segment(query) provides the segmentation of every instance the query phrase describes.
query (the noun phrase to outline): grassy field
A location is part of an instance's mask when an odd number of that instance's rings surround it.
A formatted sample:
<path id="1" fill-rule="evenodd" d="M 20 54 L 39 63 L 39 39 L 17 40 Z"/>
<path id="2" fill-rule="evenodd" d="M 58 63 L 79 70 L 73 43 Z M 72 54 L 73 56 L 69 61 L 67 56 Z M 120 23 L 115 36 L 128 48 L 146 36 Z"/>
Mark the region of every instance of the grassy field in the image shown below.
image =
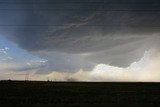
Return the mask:
<path id="1" fill-rule="evenodd" d="M 0 107 L 57 107 L 62 106 L 67 107 L 67 106 L 71 107 L 80 106 L 89 106 L 93 107 L 97 106 L 102 107 L 102 106 L 106 107 L 110 106 L 125 107 L 156 107 L 160 106 L 160 83 L 121 83 L 103 82 L 99 83 L 93 82 L 94 83 L 82 82 L 45 82 L 23 81 L 1 81 L 0 84 Z"/>

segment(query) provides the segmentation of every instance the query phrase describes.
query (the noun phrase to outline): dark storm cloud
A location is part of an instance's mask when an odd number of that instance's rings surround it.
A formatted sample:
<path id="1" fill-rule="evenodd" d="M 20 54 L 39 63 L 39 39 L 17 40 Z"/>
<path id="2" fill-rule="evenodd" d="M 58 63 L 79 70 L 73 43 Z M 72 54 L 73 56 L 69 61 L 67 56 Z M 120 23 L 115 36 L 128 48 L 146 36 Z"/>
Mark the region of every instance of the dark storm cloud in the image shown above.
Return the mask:
<path id="1" fill-rule="evenodd" d="M 54 51 L 63 52 L 71 54 L 93 53 L 95 54 L 88 57 L 87 58 L 99 63 L 110 63 L 114 65 L 118 65 L 123 66 L 133 61 L 133 59 L 139 58 L 142 55 L 140 54 L 135 55 L 133 52 L 137 53 L 138 48 L 143 48 L 143 45 L 147 45 L 142 51 L 150 48 L 154 44 L 148 40 L 158 39 L 156 37 L 160 35 L 153 35 L 159 33 L 160 23 L 160 2 L 151 0 L 86 0 L 68 0 L 70 1 L 62 0 L 39 0 L 41 1 L 34 0 L 30 0 L 24 1 L 16 0 L 15 2 L 9 1 L 4 2 L 0 4 L 2 10 L 0 10 L 0 25 L 7 25 L 5 26 L 1 26 L 1 33 L 17 43 L 21 47 L 27 50 L 36 52 L 37 51 Z M 119 53 L 125 48 L 125 53 Z M 137 41 L 141 41 L 138 46 L 136 45 Z M 155 44 L 159 44 L 157 41 Z M 126 44 L 132 44 L 127 46 Z M 148 36 L 152 35 L 152 37 Z M 133 55 L 133 57 L 129 57 Z"/>
<path id="2" fill-rule="evenodd" d="M 159 48 L 156 45 L 160 39 L 160 38 L 157 38 L 159 37 L 153 39 L 151 38 L 142 37 L 142 38 L 138 40 L 133 42 L 129 42 L 123 45 L 118 46 L 108 49 L 104 51 L 102 51 L 95 53 L 90 56 L 87 57 L 87 59 L 91 60 L 97 63 L 104 63 L 112 65 L 121 66 L 119 67 L 124 67 L 128 66 L 132 63 L 136 61 L 139 61 L 143 56 L 145 51 L 154 48 L 152 47 L 157 48 Z"/>

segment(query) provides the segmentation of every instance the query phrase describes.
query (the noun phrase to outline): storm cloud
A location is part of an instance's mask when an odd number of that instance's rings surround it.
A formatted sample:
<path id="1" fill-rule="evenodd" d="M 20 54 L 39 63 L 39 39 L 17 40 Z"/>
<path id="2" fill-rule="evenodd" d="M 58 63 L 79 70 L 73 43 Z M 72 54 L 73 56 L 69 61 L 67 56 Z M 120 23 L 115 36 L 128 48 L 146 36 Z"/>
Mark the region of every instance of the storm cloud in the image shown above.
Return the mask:
<path id="1" fill-rule="evenodd" d="M 159 31 L 160 25 L 160 2 L 155 0 L 140 0 L 142 1 L 136 0 L 78 0 L 51 0 L 41 0 L 39 1 L 35 0 L 31 0 L 23 1 L 17 0 L 13 1 L 7 0 L 4 2 L 1 0 L 0 17 L 0 24 L 1 34 L 17 44 L 20 47 L 30 52 L 44 57 L 48 60 L 50 67 L 46 69 L 57 70 L 57 72 L 60 68 L 59 65 L 65 69 L 69 68 L 73 69 L 88 68 L 93 68 L 95 64 L 101 63 L 114 65 L 115 66 L 124 67 L 129 66 L 132 62 L 137 61 L 142 57 L 145 51 L 155 47 L 158 51 L 158 47 L 160 46 L 160 29 Z M 72 60 L 71 63 L 67 63 L 68 59 Z M 56 59 L 60 59 L 57 61 Z"/>

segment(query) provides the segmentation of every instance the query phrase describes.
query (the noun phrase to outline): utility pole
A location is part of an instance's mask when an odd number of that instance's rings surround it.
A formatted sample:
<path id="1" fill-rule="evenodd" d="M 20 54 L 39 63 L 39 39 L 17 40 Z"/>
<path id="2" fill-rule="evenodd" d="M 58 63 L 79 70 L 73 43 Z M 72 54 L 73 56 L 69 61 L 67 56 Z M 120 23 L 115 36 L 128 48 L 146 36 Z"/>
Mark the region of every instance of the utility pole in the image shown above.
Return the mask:
<path id="1" fill-rule="evenodd" d="M 25 76 L 25 81 L 28 81 L 29 79 L 29 73 L 26 73 Z"/>

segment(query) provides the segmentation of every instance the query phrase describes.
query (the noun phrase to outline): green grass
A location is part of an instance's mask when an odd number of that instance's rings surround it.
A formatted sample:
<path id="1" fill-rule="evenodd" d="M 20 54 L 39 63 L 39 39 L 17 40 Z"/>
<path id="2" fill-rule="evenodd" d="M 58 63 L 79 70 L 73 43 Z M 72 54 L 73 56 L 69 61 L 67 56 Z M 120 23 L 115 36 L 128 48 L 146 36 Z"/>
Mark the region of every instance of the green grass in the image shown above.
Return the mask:
<path id="1" fill-rule="evenodd" d="M 110 83 L 101 82 L 103 83 L 97 82 L 64 82 L 45 82 L 23 81 L 1 81 L 0 84 L 0 107 L 57 107 L 62 106 L 66 107 L 67 106 L 71 107 L 80 106 L 89 106 L 93 107 L 98 106 L 100 107 L 105 106 L 105 107 L 109 106 L 130 107 L 154 107 L 158 105 L 160 105 L 160 83 L 121 83 L 123 82 L 117 83 L 108 82 Z"/>

